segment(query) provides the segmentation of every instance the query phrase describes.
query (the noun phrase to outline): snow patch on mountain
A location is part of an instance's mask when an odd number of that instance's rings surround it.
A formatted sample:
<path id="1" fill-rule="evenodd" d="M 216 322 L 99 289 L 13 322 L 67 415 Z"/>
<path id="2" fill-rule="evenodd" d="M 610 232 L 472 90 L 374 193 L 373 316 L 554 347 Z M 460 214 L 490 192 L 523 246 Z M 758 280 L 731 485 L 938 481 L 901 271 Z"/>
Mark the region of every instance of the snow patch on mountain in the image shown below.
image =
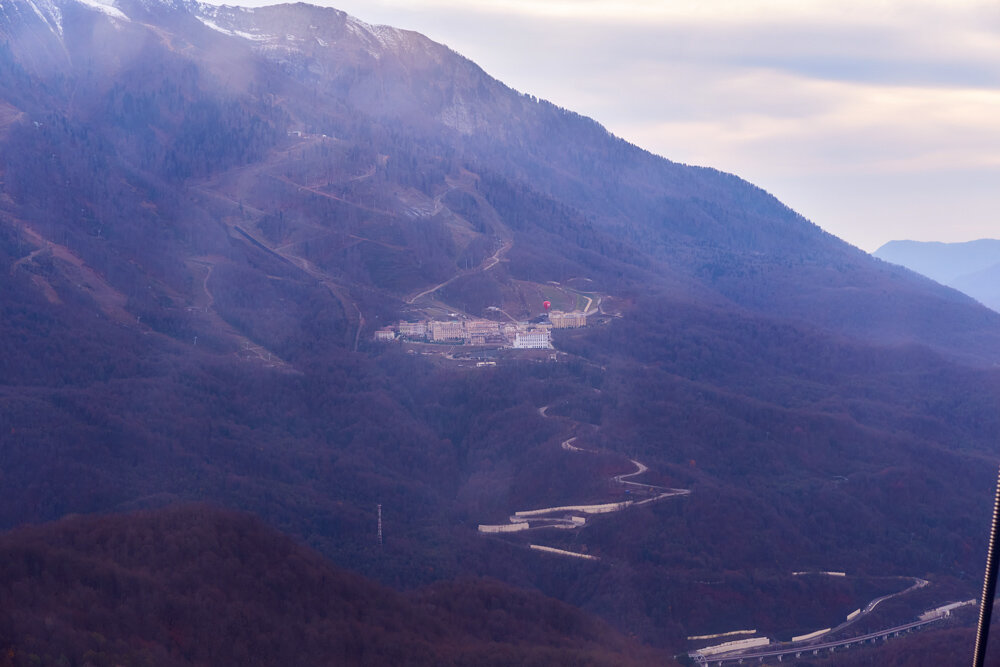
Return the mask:
<path id="1" fill-rule="evenodd" d="M 371 26 L 370 28 L 373 35 L 382 46 L 390 49 L 399 50 L 402 45 L 401 32 L 393 27 L 381 26 Z"/>
<path id="2" fill-rule="evenodd" d="M 276 38 L 272 35 L 238 29 L 252 26 L 254 21 L 252 16 L 254 12 L 253 8 L 209 5 L 204 3 L 192 3 L 191 12 L 198 20 L 211 29 L 226 35 L 259 42 Z"/>
<path id="3" fill-rule="evenodd" d="M 32 0 L 23 0 L 45 24 L 55 33 L 61 37 L 63 35 L 62 14 L 60 8 L 50 1 L 46 0 L 41 0 L 37 3 Z"/>
<path id="4" fill-rule="evenodd" d="M 195 17 L 207 27 L 211 29 L 226 35 L 254 41 L 263 41 L 273 38 L 269 35 L 259 35 L 237 30 L 232 30 L 225 28 L 210 20 L 196 13 Z"/>
<path id="5" fill-rule="evenodd" d="M 372 25 L 348 15 L 346 19 L 345 26 L 355 35 L 360 38 L 370 47 L 380 47 L 384 50 L 390 50 L 398 52 L 403 48 L 404 39 L 401 31 L 393 27 L 381 25 Z M 381 52 L 376 48 L 369 48 L 368 52 L 378 60 L 381 56 Z"/>
<path id="6" fill-rule="evenodd" d="M 68 2 L 55 2 L 51 0 L 0 0 L 0 9 L 9 14 L 11 10 L 18 13 L 28 10 L 35 15 L 55 34 L 62 38 L 64 30 L 63 8 L 67 6 Z M 130 21 L 128 16 L 108 0 L 70 0 L 91 9 L 98 11 L 111 18 L 122 21 Z"/>
<path id="7" fill-rule="evenodd" d="M 86 6 L 101 12 L 115 19 L 129 21 L 129 17 L 122 12 L 121 10 L 109 3 L 101 2 L 101 0 L 75 0 L 78 2 Z"/>

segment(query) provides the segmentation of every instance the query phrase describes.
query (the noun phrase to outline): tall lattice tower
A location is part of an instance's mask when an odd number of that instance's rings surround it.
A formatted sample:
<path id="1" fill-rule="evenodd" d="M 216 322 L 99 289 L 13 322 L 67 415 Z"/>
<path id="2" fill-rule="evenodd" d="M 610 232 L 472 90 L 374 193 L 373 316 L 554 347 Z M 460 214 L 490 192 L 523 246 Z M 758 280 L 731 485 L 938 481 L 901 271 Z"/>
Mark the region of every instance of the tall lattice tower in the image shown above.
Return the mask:
<path id="1" fill-rule="evenodd" d="M 379 503 L 377 506 L 377 513 L 378 517 L 377 524 L 377 537 L 378 545 L 381 547 L 383 543 L 382 518 L 382 505 Z"/>

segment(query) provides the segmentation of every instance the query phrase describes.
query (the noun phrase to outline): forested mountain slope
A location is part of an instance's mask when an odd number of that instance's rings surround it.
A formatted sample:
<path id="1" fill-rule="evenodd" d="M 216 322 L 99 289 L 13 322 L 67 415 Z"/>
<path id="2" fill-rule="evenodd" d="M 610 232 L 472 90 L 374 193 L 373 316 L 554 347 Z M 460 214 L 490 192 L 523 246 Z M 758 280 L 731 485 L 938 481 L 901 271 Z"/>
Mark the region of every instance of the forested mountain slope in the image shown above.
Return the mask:
<path id="1" fill-rule="evenodd" d="M 827 626 L 883 590 L 892 575 L 950 577 L 975 589 L 996 459 L 1000 316 L 956 292 L 870 257 L 822 231 L 766 193 L 730 174 L 672 163 L 613 137 L 594 121 L 511 90 L 462 57 L 416 33 L 365 24 L 336 11 L 301 4 L 242 10 L 191 3 L 118 0 L 115 5 L 4 0 L 0 3 L 0 465 L 2 526 L 197 500 L 253 512 L 344 566 L 402 588 L 484 574 L 576 604 L 650 643 L 681 649 L 687 636 L 751 627 L 783 636 Z M 555 333 L 558 358 L 501 356 L 497 367 L 463 368 L 448 356 L 372 344 L 372 330 L 401 319 L 470 316 L 536 317 L 551 285 L 595 302 L 592 327 Z M 514 510 L 624 498 L 613 477 L 631 472 L 636 456 L 649 468 L 646 481 L 691 493 L 616 514 L 552 540 L 600 560 L 564 559 L 477 534 L 477 524 L 503 522 Z M 791 571 L 850 570 L 850 581 L 803 582 Z M 383 504 L 387 541 L 375 548 L 375 512 Z M 560 447 L 571 436 L 593 455 Z"/>
<path id="2" fill-rule="evenodd" d="M 317 554 L 249 517 L 199 506 L 98 518 L 76 517 L 45 526 L 17 530 L 0 538 L 0 584 L 6 592 L 0 623 L 4 665 L 73 664 L 81 658 L 94 665 L 253 665 L 312 664 L 369 665 L 642 665 L 667 659 L 624 638 L 600 622 L 564 604 L 489 581 L 469 580 L 401 594 L 332 566 Z"/>
<path id="3" fill-rule="evenodd" d="M 507 88 L 456 54 L 416 33 L 366 25 L 334 10 L 299 5 L 246 9 L 182 3 L 128 2 L 101 11 L 75 2 L 36 5 L 8 0 L 4 6 L 6 53 L 4 87 L 10 119 L 5 188 L 26 216 L 77 218 L 78 250 L 94 263 L 117 246 L 167 289 L 192 279 L 175 265 L 180 257 L 218 252 L 219 229 L 198 219 L 240 220 L 279 247 L 297 242 L 294 251 L 350 283 L 363 283 L 400 295 L 412 285 L 445 279 L 457 266 L 472 266 L 509 235 L 515 241 L 509 257 L 513 276 L 555 281 L 582 270 L 604 287 L 626 278 L 648 289 L 708 292 L 754 310 L 885 342 L 918 341 L 966 356 L 997 357 L 997 315 L 878 262 L 823 232 L 761 190 L 728 174 L 671 163 L 611 136 L 595 122 Z M 62 183 L 65 197 L 87 199 L 80 211 L 47 192 L 51 183 Z M 144 225 L 161 236 L 155 245 L 144 244 Z M 94 266 L 114 279 L 109 266 Z"/>

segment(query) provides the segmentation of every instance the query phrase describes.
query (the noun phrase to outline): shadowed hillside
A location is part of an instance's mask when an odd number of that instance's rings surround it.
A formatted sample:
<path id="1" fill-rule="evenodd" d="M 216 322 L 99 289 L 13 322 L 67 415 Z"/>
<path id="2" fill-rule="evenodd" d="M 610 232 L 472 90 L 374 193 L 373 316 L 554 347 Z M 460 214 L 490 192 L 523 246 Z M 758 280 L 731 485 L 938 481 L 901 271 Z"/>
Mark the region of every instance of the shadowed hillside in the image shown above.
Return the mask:
<path id="1" fill-rule="evenodd" d="M 779 637 L 826 627 L 909 576 L 956 582 L 950 590 L 976 590 L 992 492 L 1000 396 L 1000 315 L 941 285 L 873 258 L 822 231 L 767 193 L 729 174 L 669 162 L 612 136 L 594 121 L 503 86 L 466 59 L 416 33 L 365 24 L 335 10 L 298 4 L 252 9 L 142 0 L 95 6 L 68 0 L 4 0 L 0 6 L 0 468 L 0 528 L 79 514 L 147 509 L 200 500 L 252 513 L 345 567 L 414 595 L 379 592 L 405 620 L 419 601 L 447 611 L 441 644 L 485 641 L 467 619 L 480 619 L 517 652 L 503 615 L 515 616 L 524 635 L 542 602 L 482 617 L 491 584 L 466 585 L 467 578 L 487 576 L 568 602 L 653 645 L 683 650 L 689 637 L 752 627 Z M 589 312 L 586 328 L 554 330 L 552 351 L 481 350 L 472 345 L 374 343 L 374 330 L 404 320 L 544 320 L 543 300 Z M 623 502 L 626 485 L 614 483 L 639 458 L 648 469 L 640 483 L 691 492 L 559 530 L 541 529 L 511 540 L 479 534 L 478 525 L 507 522 L 514 511 L 576 503 Z M 419 658 L 476 662 L 410 636 L 403 621 L 380 617 L 377 624 Z M 82 537 L 57 554 L 81 580 L 106 557 Z M 311 625 L 324 613 L 308 579 L 296 584 L 307 605 L 282 617 Z M 68 612 L 58 641 L 91 643 L 88 615 Z M 179 514 L 167 512 L 140 530 L 184 539 Z M 153 609 L 149 640 L 166 647 L 174 612 Z M 790 573 L 803 570 L 850 572 L 843 580 L 804 582 Z M 192 578 L 238 577 L 211 558 Z M 180 621 L 199 612 L 179 580 L 178 610 Z M 91 531 L 110 519 L 82 520 L 42 530 Z M 296 606 L 258 590 L 245 604 Z M 129 636 L 119 635 L 121 656 L 145 656 Z M 385 544 L 375 547 L 377 505 L 385 511 Z M 191 659 L 208 662 L 187 619 Z M 536 541 L 591 559 L 532 551 Z M 26 590 L 52 583 L 28 567 Z M 42 616 L 10 614 L 7 622 L 39 623 Z M 415 624 L 438 633 L 436 615 Z"/>
<path id="2" fill-rule="evenodd" d="M 249 517 L 204 507 L 189 507 L 164 511 L 102 517 L 78 517 L 0 535 L 0 590 L 4 591 L 0 623 L 1 664 L 186 665 L 285 665 L 292 664 L 393 665 L 637 665 L 666 659 L 625 639 L 601 623 L 564 604 L 488 581 L 467 580 L 403 595 L 334 567 L 315 553 Z"/>

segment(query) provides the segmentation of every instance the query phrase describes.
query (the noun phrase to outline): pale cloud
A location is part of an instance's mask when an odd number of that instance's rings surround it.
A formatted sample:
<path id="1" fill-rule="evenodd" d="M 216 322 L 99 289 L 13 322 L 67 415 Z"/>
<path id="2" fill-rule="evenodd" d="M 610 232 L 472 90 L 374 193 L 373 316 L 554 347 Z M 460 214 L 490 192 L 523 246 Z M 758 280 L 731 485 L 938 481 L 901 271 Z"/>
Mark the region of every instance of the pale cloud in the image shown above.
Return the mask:
<path id="1" fill-rule="evenodd" d="M 870 251 L 891 238 L 954 240 L 996 236 L 997 178 L 1000 173 L 1000 91 L 990 89 L 900 86 L 890 87 L 849 82 L 816 80 L 768 70 L 733 72 L 714 69 L 703 87 L 688 91 L 702 101 L 706 112 L 663 121 L 626 123 L 610 129 L 634 142 L 680 162 L 708 165 L 738 174 L 764 187 L 822 226 Z"/>
<path id="2" fill-rule="evenodd" d="M 994 9 L 990 3 L 974 0 L 952 0 L 945 2 L 854 0 L 840 0 L 836 2 L 811 2 L 806 0 L 513 0 L 372 0 L 366 4 L 410 12 L 416 8 L 430 12 L 442 11 L 558 18 L 580 22 L 609 21 L 624 23 L 674 22 L 685 21 L 750 24 L 755 23 L 798 23 L 805 21 L 859 24 L 878 20 L 895 21 L 932 12 L 951 13 L 958 9 L 964 12 L 988 12 Z"/>
<path id="3" fill-rule="evenodd" d="M 685 93 L 697 96 L 705 111 L 688 110 L 665 121 L 623 123 L 615 128 L 628 137 L 642 137 L 638 143 L 680 148 L 691 158 L 685 161 L 712 163 L 724 155 L 767 151 L 783 144 L 817 145 L 809 168 L 827 174 L 845 170 L 876 170 L 889 168 L 902 170 L 958 168 L 995 165 L 1000 154 L 1000 90 L 930 87 L 886 86 L 808 79 L 779 72 L 760 70 L 726 77 L 721 71 L 700 89 L 687 88 Z M 821 146 L 831 143 L 841 155 L 834 161 Z"/>

